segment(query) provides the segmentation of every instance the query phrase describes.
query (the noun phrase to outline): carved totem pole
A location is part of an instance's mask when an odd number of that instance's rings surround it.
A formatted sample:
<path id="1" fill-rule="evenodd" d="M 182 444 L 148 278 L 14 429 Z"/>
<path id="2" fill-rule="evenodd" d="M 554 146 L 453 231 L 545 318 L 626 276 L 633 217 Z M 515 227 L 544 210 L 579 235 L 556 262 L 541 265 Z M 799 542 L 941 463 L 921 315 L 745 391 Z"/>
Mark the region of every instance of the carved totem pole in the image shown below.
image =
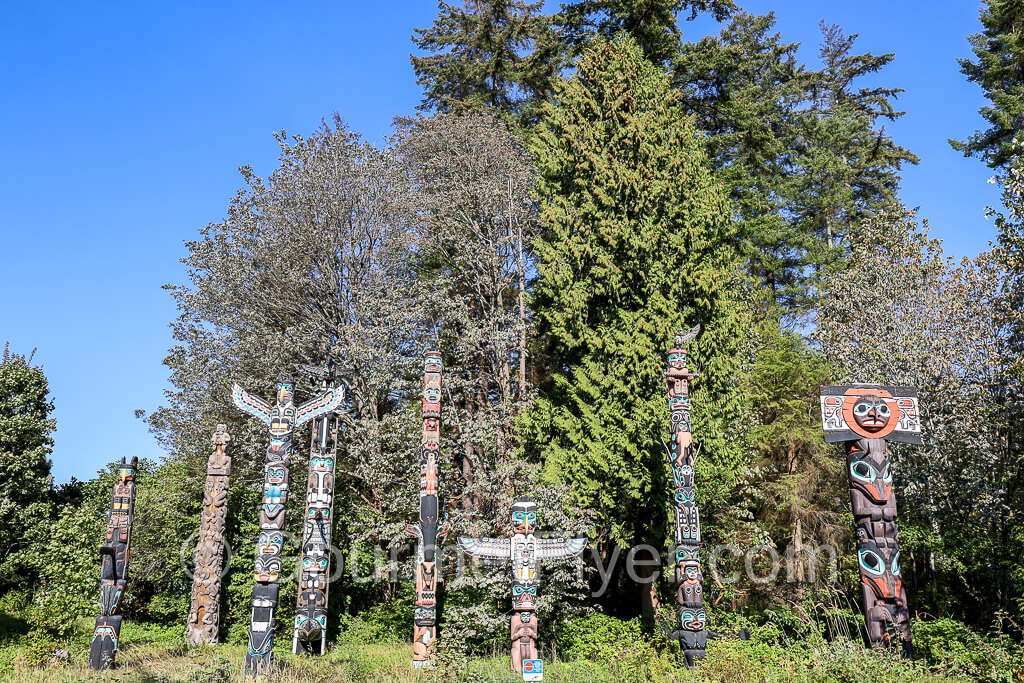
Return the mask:
<path id="1" fill-rule="evenodd" d="M 288 493 L 289 465 L 294 430 L 310 420 L 335 410 L 340 405 L 343 395 L 340 389 L 330 390 L 297 407 L 293 404 L 294 384 L 291 376 L 281 373 L 278 379 L 276 404 L 272 407 L 265 400 L 250 395 L 235 383 L 232 389 L 232 398 L 236 406 L 268 425 L 270 433 L 270 443 L 266 452 L 265 480 L 255 567 L 255 583 L 252 601 L 252 612 L 245 666 L 246 671 L 258 674 L 272 664 L 272 652 L 274 629 L 274 615 L 278 602 L 286 502 Z"/>
<path id="2" fill-rule="evenodd" d="M 698 451 L 693 445 L 688 382 L 697 378 L 698 374 L 689 372 L 686 344 L 695 338 L 701 329 L 699 325 L 687 331 L 679 330 L 675 337 L 675 347 L 669 351 L 666 373 L 669 405 L 671 413 L 671 445 L 666 449 L 673 474 L 674 490 L 673 496 L 675 525 L 674 530 L 676 579 L 678 586 L 679 622 L 681 628 L 670 633 L 670 637 L 680 641 L 688 668 L 693 668 L 704 658 L 708 636 L 703 598 L 703 578 L 699 555 L 701 540 L 700 520 L 695 497 L 695 462 Z"/>
<path id="3" fill-rule="evenodd" d="M 413 667 L 420 668 L 432 666 L 432 646 L 436 633 L 436 611 L 437 583 L 443 580 L 437 550 L 437 539 L 447 533 L 447 525 L 439 525 L 438 482 L 437 458 L 438 454 L 442 363 L 440 353 L 436 351 L 426 351 L 424 361 L 423 426 L 421 441 L 419 519 L 419 525 L 407 525 L 407 532 L 417 537 L 416 596 L 414 615 L 414 636 Z"/>
<path id="4" fill-rule="evenodd" d="M 586 547 L 587 539 L 536 539 L 534 533 L 538 506 L 529 497 L 523 496 L 516 499 L 512 507 L 513 536 L 509 538 L 458 538 L 458 546 L 470 555 L 478 558 L 499 560 L 512 560 L 512 598 L 514 614 L 511 619 L 510 636 L 512 644 L 511 667 L 513 672 L 522 673 L 524 659 L 539 659 L 536 645 L 538 622 L 534 612 L 538 591 L 537 561 L 565 559 L 579 555 Z"/>
<path id="5" fill-rule="evenodd" d="M 332 410 L 317 417 L 314 423 L 309 464 L 309 475 L 303 533 L 302 553 L 292 654 L 303 652 L 307 654 L 322 655 L 326 653 L 328 588 L 331 562 L 332 511 L 339 418 Z M 321 386 L 324 391 L 331 390 L 331 377 L 326 375 Z"/>
<path id="6" fill-rule="evenodd" d="M 901 573 L 896 501 L 892 488 L 892 475 L 887 441 L 921 444 L 916 388 L 869 385 L 821 387 L 820 401 L 826 442 L 845 442 L 848 475 L 855 526 L 857 551 L 866 627 L 871 647 L 890 648 L 899 640 L 903 657 L 913 657 L 907 596 Z"/>
<path id="7" fill-rule="evenodd" d="M 130 546 L 136 494 L 135 485 L 138 458 L 134 457 L 128 464 L 123 456 L 114 485 L 104 544 L 100 548 L 101 562 L 101 614 L 96 621 L 90 653 L 90 668 L 98 670 L 112 668 L 118 650 L 122 620 L 120 605 L 127 586 L 127 576 L 130 559 Z"/>
<path id="8" fill-rule="evenodd" d="M 213 439 L 214 451 L 209 458 L 198 544 L 195 556 L 191 606 L 186 632 L 187 639 L 192 643 L 216 644 L 218 635 L 221 577 L 224 549 L 224 532 L 227 513 L 227 501 L 231 459 L 225 452 L 230 439 L 224 424 L 218 424 Z"/>

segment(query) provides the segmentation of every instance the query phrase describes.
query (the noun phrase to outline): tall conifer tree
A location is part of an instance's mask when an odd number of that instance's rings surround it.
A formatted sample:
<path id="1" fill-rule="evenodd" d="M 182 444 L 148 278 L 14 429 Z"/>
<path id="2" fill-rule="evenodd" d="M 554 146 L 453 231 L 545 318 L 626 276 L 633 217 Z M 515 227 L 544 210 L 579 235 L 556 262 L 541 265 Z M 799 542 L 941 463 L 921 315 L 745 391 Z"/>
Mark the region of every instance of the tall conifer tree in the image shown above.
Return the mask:
<path id="1" fill-rule="evenodd" d="M 440 14 L 430 28 L 414 29 L 413 43 L 427 55 L 410 57 L 419 83 L 424 89 L 424 97 L 419 109 L 425 111 L 451 112 L 474 106 L 486 106 L 499 111 L 517 113 L 529 117 L 541 99 L 549 92 L 551 80 L 559 71 L 561 48 L 551 29 L 549 18 L 542 14 L 543 1 L 531 2 L 523 0 L 465 0 L 457 5 L 442 1 L 438 3 Z"/>
<path id="2" fill-rule="evenodd" d="M 705 444 L 698 471 L 702 496 L 712 496 L 729 482 L 740 457 L 725 434 L 738 405 L 730 383 L 741 318 L 730 298 L 730 286 L 738 264 L 730 208 L 724 190 L 711 175 L 695 129 L 679 107 L 678 97 L 662 70 L 647 61 L 633 38 L 622 34 L 612 42 L 599 38 L 581 57 L 576 75 L 555 87 L 559 107 L 546 106 L 534 148 L 540 168 L 541 215 L 547 230 L 535 247 L 540 261 L 534 308 L 554 369 L 551 383 L 520 423 L 525 449 L 541 454 L 547 478 L 569 482 L 578 501 L 595 510 L 598 529 L 617 543 L 664 542 L 667 534 L 668 472 L 661 440 L 670 425 L 662 371 L 676 329 L 700 323 L 704 328 L 691 353 L 704 371 L 693 397 L 696 438 Z"/>
<path id="3" fill-rule="evenodd" d="M 1012 142 L 1015 135 L 1024 129 L 1024 3 L 1019 0 L 984 0 L 980 16 L 984 31 L 968 38 L 976 59 L 959 59 L 962 72 L 972 81 L 981 86 L 991 105 L 982 107 L 979 112 L 989 125 L 988 129 L 976 132 L 965 141 L 949 140 L 953 147 L 968 156 L 981 156 L 989 166 L 995 168 L 1006 167 L 1014 151 Z"/>

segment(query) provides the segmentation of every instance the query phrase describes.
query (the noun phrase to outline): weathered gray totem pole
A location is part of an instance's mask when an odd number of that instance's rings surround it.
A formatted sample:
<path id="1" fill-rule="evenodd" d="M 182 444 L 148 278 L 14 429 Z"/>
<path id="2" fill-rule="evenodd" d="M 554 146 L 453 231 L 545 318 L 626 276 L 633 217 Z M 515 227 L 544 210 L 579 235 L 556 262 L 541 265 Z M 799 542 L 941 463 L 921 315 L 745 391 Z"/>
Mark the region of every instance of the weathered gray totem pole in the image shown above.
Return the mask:
<path id="1" fill-rule="evenodd" d="M 279 581 L 289 474 L 289 460 L 292 449 L 292 435 L 295 429 L 315 418 L 335 410 L 344 397 L 340 389 L 330 390 L 297 407 L 294 404 L 294 383 L 290 375 L 282 373 L 278 377 L 276 406 L 271 407 L 267 401 L 250 395 L 235 383 L 232 389 L 232 398 L 236 406 L 268 425 L 271 439 L 266 456 L 264 493 L 260 519 L 260 527 L 255 564 L 255 583 L 252 601 L 252 613 L 245 664 L 246 671 L 258 674 L 272 664 L 272 652 L 274 629 L 274 615 L 279 599 Z"/>
<path id="2" fill-rule="evenodd" d="M 440 353 L 436 351 L 426 351 L 424 359 L 423 426 L 421 439 L 419 525 L 407 525 L 407 532 L 417 537 L 416 593 L 414 624 L 413 667 L 420 668 L 432 666 L 432 647 L 436 634 L 437 617 L 436 612 L 437 583 L 443 580 L 437 554 L 437 539 L 447 533 L 447 525 L 439 525 L 438 480 L 437 458 L 439 447 L 439 430 L 442 362 Z"/>
<path id="3" fill-rule="evenodd" d="M 906 589 L 902 582 L 896 500 L 893 492 L 888 441 L 921 444 L 916 388 L 869 385 L 821 387 L 820 401 L 826 442 L 845 442 L 847 469 L 854 520 L 865 620 L 869 642 L 873 648 L 891 648 L 898 640 L 903 657 L 912 657 L 911 633 Z"/>
<path id="4" fill-rule="evenodd" d="M 90 668 L 98 670 L 112 668 L 118 648 L 122 623 L 121 604 L 127 585 L 132 528 L 136 495 L 135 482 L 138 460 L 135 456 L 129 464 L 122 458 L 117 480 L 113 486 L 112 499 L 104 543 L 100 548 L 101 562 L 101 614 L 96 620 L 90 653 Z"/>
<path id="5" fill-rule="evenodd" d="M 308 481 L 299 584 L 293 642 L 293 654 L 303 653 L 321 656 L 326 653 L 328 591 L 331 565 L 332 513 L 339 417 L 332 411 L 317 417 L 314 423 L 310 453 Z M 332 379 L 326 375 L 321 386 L 325 392 L 331 390 Z"/>
<path id="6" fill-rule="evenodd" d="M 538 591 L 537 562 L 541 560 L 554 560 L 571 558 L 580 554 L 586 546 L 587 539 L 537 539 L 534 534 L 538 506 L 529 497 L 523 496 L 516 499 L 512 507 L 513 536 L 509 538 L 458 538 L 458 546 L 470 555 L 479 558 L 497 560 L 512 560 L 512 600 L 514 613 L 511 619 L 510 638 L 512 642 L 511 667 L 513 672 L 522 673 L 524 660 L 538 659 L 536 643 L 538 631 L 538 621 L 534 612 Z"/>
<path id="7" fill-rule="evenodd" d="M 196 549 L 191 602 L 191 607 L 186 630 L 186 639 L 195 644 L 216 644 L 218 634 L 221 578 L 224 552 L 224 532 L 227 513 L 227 501 L 231 459 L 226 452 L 230 437 L 224 424 L 218 424 L 213 437 L 214 450 L 208 460 L 203 507 L 198 545 Z"/>
<path id="8" fill-rule="evenodd" d="M 671 444 L 667 448 L 674 484 L 674 560 L 678 587 L 679 621 L 680 629 L 672 631 L 670 637 L 680 641 L 688 668 L 693 668 L 704 658 L 708 636 L 703 598 L 703 578 L 699 555 L 701 540 L 700 520 L 695 497 L 695 462 L 698 450 L 694 447 L 690 411 L 689 382 L 697 378 L 698 374 L 689 372 L 686 344 L 695 338 L 701 329 L 699 325 L 687 331 L 679 330 L 675 337 L 675 347 L 669 351 L 666 374 L 669 406 L 671 413 Z"/>

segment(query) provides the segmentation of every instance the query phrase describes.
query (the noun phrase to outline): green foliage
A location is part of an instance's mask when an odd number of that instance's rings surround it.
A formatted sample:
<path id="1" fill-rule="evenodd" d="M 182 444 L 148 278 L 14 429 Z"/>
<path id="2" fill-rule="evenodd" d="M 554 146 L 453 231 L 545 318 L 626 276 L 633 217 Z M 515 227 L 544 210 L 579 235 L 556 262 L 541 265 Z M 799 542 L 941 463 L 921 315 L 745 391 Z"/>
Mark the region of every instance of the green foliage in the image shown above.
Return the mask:
<path id="1" fill-rule="evenodd" d="M 1018 0 L 983 0 L 979 16 L 984 30 L 968 37 L 975 59 L 958 59 L 963 74 L 981 87 L 989 104 L 980 108 L 979 112 L 990 128 L 977 131 L 965 141 L 950 140 L 951 146 L 969 156 L 979 156 L 992 168 L 1006 168 L 1019 152 L 1014 150 L 1013 139 L 1024 127 L 1024 8 Z"/>
<path id="2" fill-rule="evenodd" d="M 503 112 L 529 115 L 549 91 L 551 79 L 555 77 L 560 65 L 558 44 L 550 28 L 549 18 L 540 13 L 544 3 L 519 0 L 465 0 L 459 5 L 439 1 L 439 16 L 430 28 L 414 30 L 413 43 L 427 56 L 410 58 L 419 83 L 424 89 L 424 97 L 419 110 L 449 112 L 484 106 Z"/>
<path id="3" fill-rule="evenodd" d="M 47 525 L 53 509 L 51 463 L 48 459 L 53 443 L 51 435 L 57 423 L 49 416 L 53 409 L 46 377 L 41 369 L 31 365 L 32 356 L 12 355 L 6 343 L 0 361 L 0 519 L 4 520 L 0 528 L 0 589 L 31 586 L 33 575 L 39 571 L 38 557 L 34 550 L 47 534 Z"/>
<path id="4" fill-rule="evenodd" d="M 645 59 L 633 40 L 623 36 L 611 42 L 600 39 L 581 57 L 576 75 L 556 88 L 559 107 L 547 106 L 534 146 L 540 169 L 541 213 L 547 229 L 536 246 L 540 262 L 533 307 L 553 365 L 552 384 L 520 422 L 526 451 L 541 454 L 546 480 L 571 482 L 574 500 L 595 510 L 597 528 L 610 530 L 612 541 L 623 543 L 650 537 L 662 541 L 667 468 L 660 437 L 669 422 L 662 375 L 675 330 L 699 322 L 704 329 L 690 349 L 704 373 L 694 394 L 695 420 L 704 441 L 704 456 L 697 465 L 704 496 L 731 481 L 739 455 L 725 432 L 738 407 L 731 383 L 735 350 L 742 318 L 730 298 L 730 285 L 737 263 L 725 194 L 704 168 L 705 160 L 692 126 L 680 112 L 676 96 L 663 74 Z"/>
<path id="5" fill-rule="evenodd" d="M 1012 638 L 1005 634 L 986 637 L 971 630 L 962 623 L 946 618 L 931 620 L 920 619 L 913 622 L 913 641 L 916 655 L 924 658 L 936 669 L 952 675 L 961 675 L 977 681 L 1008 682 L 1019 681 L 1024 668 L 1024 649 Z"/>

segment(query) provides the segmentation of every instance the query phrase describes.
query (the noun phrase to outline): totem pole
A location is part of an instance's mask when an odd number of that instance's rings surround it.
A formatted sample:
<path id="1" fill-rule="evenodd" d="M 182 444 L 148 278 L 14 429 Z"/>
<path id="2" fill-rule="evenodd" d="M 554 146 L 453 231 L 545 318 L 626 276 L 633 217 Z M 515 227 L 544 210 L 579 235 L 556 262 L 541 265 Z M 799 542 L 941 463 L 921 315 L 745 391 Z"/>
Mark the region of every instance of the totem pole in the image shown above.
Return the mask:
<path id="1" fill-rule="evenodd" d="M 901 573 L 896 502 L 893 492 L 888 441 L 921 444 L 916 388 L 860 385 L 822 387 L 820 396 L 825 442 L 845 442 L 847 469 L 855 527 L 857 552 L 868 639 L 873 648 L 890 648 L 899 640 L 902 657 L 913 657 L 907 596 Z"/>
<path id="2" fill-rule="evenodd" d="M 191 605 L 186 632 L 187 639 L 192 643 L 216 644 L 218 635 L 221 577 L 224 548 L 224 532 L 227 513 L 227 501 L 231 459 L 225 452 L 230 439 L 224 424 L 218 424 L 213 439 L 214 451 L 208 459 L 207 474 L 198 546 L 196 550 Z"/>
<path id="3" fill-rule="evenodd" d="M 523 496 L 516 499 L 512 507 L 513 536 L 509 538 L 458 538 L 458 546 L 467 553 L 477 558 L 499 560 L 512 560 L 512 598 L 514 614 L 511 619 L 510 638 L 512 643 L 511 668 L 513 672 L 522 673 L 524 660 L 538 659 L 536 644 L 539 623 L 534 612 L 538 591 L 537 561 L 565 559 L 579 555 L 586 546 L 587 539 L 538 539 L 533 535 L 537 513 L 537 507 L 530 497 Z"/>
<path id="4" fill-rule="evenodd" d="M 101 563 L 101 614 L 96 621 L 90 653 L 90 668 L 98 670 L 112 668 L 118 650 L 122 618 L 120 611 L 120 603 L 127 586 L 127 575 L 130 558 L 130 545 L 136 495 L 135 482 L 138 460 L 135 456 L 129 464 L 122 458 L 117 480 L 114 485 L 104 545 L 100 547 Z"/>
<path id="5" fill-rule="evenodd" d="M 447 533 L 447 525 L 439 526 L 438 481 L 437 457 L 439 446 L 439 429 L 442 363 L 440 353 L 436 351 L 426 351 L 424 360 L 423 425 L 421 441 L 419 514 L 419 526 L 407 525 L 408 533 L 417 537 L 416 596 L 414 615 L 414 635 L 413 668 L 432 667 L 431 647 L 436 634 L 436 607 L 437 583 L 443 580 L 439 560 L 436 556 L 437 539 Z"/>
<path id="6" fill-rule="evenodd" d="M 332 511 L 339 418 L 334 412 L 328 412 L 315 419 L 313 431 L 309 464 L 309 475 L 304 522 L 302 553 L 293 644 L 293 654 L 305 653 L 315 655 L 326 654 L 328 588 L 331 562 Z M 321 386 L 324 391 L 330 391 L 332 382 L 329 371 L 324 377 Z"/>
<path id="7" fill-rule="evenodd" d="M 669 351 L 668 364 L 666 371 L 669 407 L 671 412 L 671 445 L 666 447 L 673 475 L 674 489 L 675 545 L 674 558 L 678 588 L 679 619 L 681 629 L 670 632 L 669 637 L 680 641 L 688 668 L 693 668 L 704 658 L 708 636 L 703 598 L 703 578 L 699 556 L 701 537 L 699 515 L 695 497 L 695 462 L 698 451 L 693 444 L 690 413 L 689 382 L 697 378 L 699 374 L 689 372 L 686 344 L 694 339 L 700 331 L 699 325 L 685 332 L 681 328 L 675 335 L 675 347 Z"/>
<path id="8" fill-rule="evenodd" d="M 294 384 L 291 376 L 280 373 L 277 386 L 277 403 L 272 407 L 265 400 L 250 395 L 235 383 L 232 389 L 232 398 L 236 406 L 269 426 L 270 442 L 266 453 L 265 480 L 255 567 L 255 584 L 253 592 L 251 621 L 245 664 L 246 671 L 258 674 L 271 665 L 274 629 L 273 622 L 279 596 L 279 580 L 289 473 L 289 458 L 291 454 L 293 431 L 305 423 L 335 410 L 344 398 L 341 389 L 330 390 L 297 407 L 293 404 Z"/>

